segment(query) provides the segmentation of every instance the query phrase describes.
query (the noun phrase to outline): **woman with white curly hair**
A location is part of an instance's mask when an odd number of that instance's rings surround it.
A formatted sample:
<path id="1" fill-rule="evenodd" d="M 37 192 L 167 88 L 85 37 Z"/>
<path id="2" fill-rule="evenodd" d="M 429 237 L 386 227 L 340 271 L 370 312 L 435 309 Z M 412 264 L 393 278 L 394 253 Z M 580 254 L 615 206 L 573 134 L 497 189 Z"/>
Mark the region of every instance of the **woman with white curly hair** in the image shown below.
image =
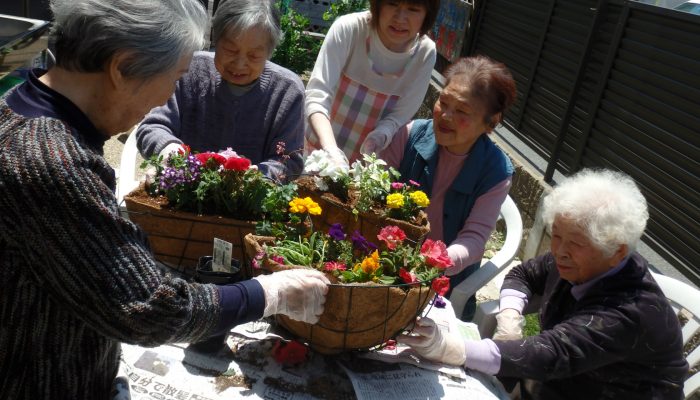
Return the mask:
<path id="1" fill-rule="evenodd" d="M 563 181 L 544 200 L 543 219 L 551 234 L 551 251 L 513 268 L 506 277 L 502 287 L 497 329 L 493 339 L 466 342 L 455 333 L 439 331 L 431 320 L 419 320 L 413 335 L 398 338 L 427 358 L 459 365 L 496 375 L 504 380 L 519 380 L 522 399 L 683 399 L 683 382 L 689 367 L 683 356 L 682 337 L 678 319 L 650 272 L 647 261 L 635 251 L 648 219 L 646 200 L 632 179 L 624 174 L 608 170 L 584 170 Z M 539 314 L 541 333 L 532 337 L 522 338 L 523 318 L 520 313 L 535 295 L 542 298 Z"/>

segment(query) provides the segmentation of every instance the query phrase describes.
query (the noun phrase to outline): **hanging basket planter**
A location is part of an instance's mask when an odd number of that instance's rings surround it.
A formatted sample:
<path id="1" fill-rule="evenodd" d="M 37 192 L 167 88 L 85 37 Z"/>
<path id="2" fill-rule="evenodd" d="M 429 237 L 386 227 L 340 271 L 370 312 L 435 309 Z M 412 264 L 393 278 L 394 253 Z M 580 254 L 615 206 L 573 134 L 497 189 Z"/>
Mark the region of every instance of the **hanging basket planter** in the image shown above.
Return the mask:
<path id="1" fill-rule="evenodd" d="M 382 212 L 373 210 L 368 212 L 355 213 L 349 204 L 340 200 L 333 194 L 316 190 L 314 180 L 310 177 L 304 176 L 296 180 L 300 197 L 309 197 L 320 205 L 324 212 L 320 215 L 311 217 L 314 229 L 320 231 L 327 232 L 331 225 L 338 223 L 342 224 L 346 232 L 358 231 L 365 237 L 375 239 L 383 226 L 393 225 L 402 229 L 410 240 L 419 244 L 423 242 L 430 231 L 430 226 L 425 211 L 420 211 L 414 223 L 385 216 Z M 351 192 L 351 199 L 355 194 Z"/>
<path id="2" fill-rule="evenodd" d="M 247 234 L 255 232 L 255 221 L 244 221 L 212 215 L 199 215 L 184 211 L 176 211 L 167 207 L 167 200 L 162 197 L 150 197 L 141 186 L 129 194 L 124 199 L 130 220 L 138 225 L 147 233 L 152 251 L 157 260 L 183 273 L 187 276 L 195 276 L 195 270 L 200 257 L 212 255 L 214 237 L 232 243 L 232 258 L 239 260 L 244 260 L 244 238 Z M 243 279 L 251 276 L 248 270 L 242 265 L 241 272 Z"/>
<path id="3" fill-rule="evenodd" d="M 297 337 L 306 342 L 315 350 L 324 354 L 336 354 L 344 351 L 369 349 L 383 344 L 401 332 L 420 315 L 430 300 L 435 295 L 428 282 L 420 284 L 407 284 L 385 285 L 374 283 L 340 283 L 331 275 L 327 274 L 332 283 L 327 294 L 323 312 L 317 324 L 310 324 L 294 320 L 282 315 L 276 317 L 278 323 Z M 245 237 L 246 252 L 249 258 L 249 264 L 258 265 L 253 274 L 267 273 L 304 267 L 281 265 L 269 259 L 259 257 L 263 252 L 263 244 L 274 245 L 274 238 L 251 235 Z"/>

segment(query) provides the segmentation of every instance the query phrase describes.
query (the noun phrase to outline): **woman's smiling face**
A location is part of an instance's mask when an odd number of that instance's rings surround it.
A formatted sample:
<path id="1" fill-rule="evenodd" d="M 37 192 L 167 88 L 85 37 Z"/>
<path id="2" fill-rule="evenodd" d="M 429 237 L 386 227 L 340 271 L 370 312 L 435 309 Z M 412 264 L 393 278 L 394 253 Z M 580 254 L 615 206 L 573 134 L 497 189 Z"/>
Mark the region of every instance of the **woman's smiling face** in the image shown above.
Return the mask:
<path id="1" fill-rule="evenodd" d="M 386 1 L 381 4 L 378 19 L 378 34 L 385 47 L 394 52 L 404 52 L 408 50 L 415 39 L 422 26 L 424 20 L 427 13 L 425 6 L 418 4 L 414 4 L 398 1 Z"/>
<path id="2" fill-rule="evenodd" d="M 269 36 L 266 32 L 259 28 L 253 28 L 244 32 L 236 33 L 225 33 L 217 42 L 215 56 L 215 65 L 224 80 L 235 85 L 243 86 L 251 83 L 257 79 L 261 74 L 265 66 L 269 54 Z"/>
<path id="3" fill-rule="evenodd" d="M 483 104 L 471 94 L 468 83 L 465 79 L 458 76 L 451 80 L 441 93 L 433 108 L 433 127 L 437 144 L 445 147 L 451 152 L 457 154 L 467 154 L 476 140 L 483 134 L 490 131 L 493 127 L 486 123 L 486 110 Z"/>

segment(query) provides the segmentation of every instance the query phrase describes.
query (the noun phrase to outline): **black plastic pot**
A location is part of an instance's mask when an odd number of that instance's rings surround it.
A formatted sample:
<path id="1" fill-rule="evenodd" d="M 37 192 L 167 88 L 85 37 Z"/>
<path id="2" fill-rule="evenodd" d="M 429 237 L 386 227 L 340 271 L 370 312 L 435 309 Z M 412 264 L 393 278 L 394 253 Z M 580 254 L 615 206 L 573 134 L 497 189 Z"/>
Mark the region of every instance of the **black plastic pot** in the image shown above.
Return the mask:
<path id="1" fill-rule="evenodd" d="M 240 268 L 240 262 L 233 258 L 231 262 L 232 272 L 224 272 L 212 271 L 212 256 L 204 256 L 199 259 L 195 274 L 195 281 L 201 283 L 223 285 L 239 282 L 243 279 Z M 190 344 L 189 349 L 205 353 L 214 353 L 224 347 L 228 333 L 212 337 L 200 342 Z"/>
<path id="2" fill-rule="evenodd" d="M 209 283 L 223 285 L 239 282 L 244 279 L 240 268 L 240 260 L 232 259 L 231 264 L 232 272 L 226 272 L 212 271 L 212 256 L 205 256 L 200 258 L 195 273 L 195 281 L 202 283 Z"/>

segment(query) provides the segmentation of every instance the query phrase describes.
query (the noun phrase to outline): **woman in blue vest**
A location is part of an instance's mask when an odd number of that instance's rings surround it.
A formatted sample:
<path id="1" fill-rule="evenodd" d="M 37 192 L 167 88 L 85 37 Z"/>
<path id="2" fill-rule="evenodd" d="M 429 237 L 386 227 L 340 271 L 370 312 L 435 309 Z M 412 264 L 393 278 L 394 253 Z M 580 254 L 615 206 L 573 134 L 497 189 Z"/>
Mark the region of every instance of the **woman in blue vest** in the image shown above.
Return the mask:
<path id="1" fill-rule="evenodd" d="M 399 170 L 403 180 L 417 182 L 432 201 L 426 210 L 431 227 L 429 238 L 447 243 L 449 255 L 455 265 L 447 270 L 451 288 L 463 281 L 479 267 L 486 242 L 495 227 L 500 208 L 510 188 L 513 168 L 509 159 L 487 136 L 502 119 L 503 114 L 514 101 L 516 94 L 515 83 L 509 70 L 502 64 L 483 56 L 458 59 L 446 72 L 446 84 L 434 106 L 432 120 L 414 120 L 399 130 L 388 147 L 380 155 L 389 165 Z M 475 298 L 471 297 L 465 308 L 461 319 L 470 320 L 475 310 Z"/>

